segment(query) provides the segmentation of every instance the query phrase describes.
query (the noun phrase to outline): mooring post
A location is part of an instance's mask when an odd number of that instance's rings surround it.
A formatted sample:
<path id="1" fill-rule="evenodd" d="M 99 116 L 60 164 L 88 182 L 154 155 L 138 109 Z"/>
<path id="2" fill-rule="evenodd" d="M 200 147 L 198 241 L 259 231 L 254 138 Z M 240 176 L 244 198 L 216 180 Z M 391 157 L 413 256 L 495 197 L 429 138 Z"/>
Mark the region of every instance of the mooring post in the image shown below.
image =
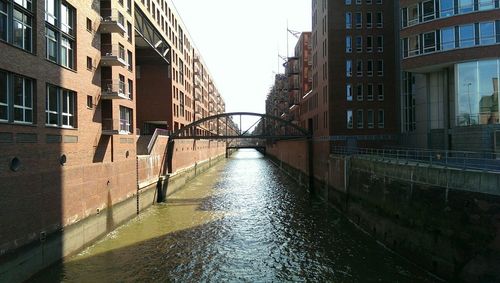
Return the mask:
<path id="1" fill-rule="evenodd" d="M 169 139 L 167 145 L 167 171 L 170 175 L 172 172 L 172 163 L 174 151 L 174 139 L 170 138 Z"/>

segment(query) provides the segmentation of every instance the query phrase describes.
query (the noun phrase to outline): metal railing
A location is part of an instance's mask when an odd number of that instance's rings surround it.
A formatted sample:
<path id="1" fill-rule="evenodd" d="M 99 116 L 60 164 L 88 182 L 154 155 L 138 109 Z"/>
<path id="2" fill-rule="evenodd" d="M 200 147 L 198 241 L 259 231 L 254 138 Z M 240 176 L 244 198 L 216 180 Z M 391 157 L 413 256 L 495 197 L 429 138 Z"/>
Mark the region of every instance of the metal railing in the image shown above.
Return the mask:
<path id="1" fill-rule="evenodd" d="M 493 152 L 477 152 L 463 151 L 441 150 L 413 149 L 406 149 L 402 148 L 398 149 L 378 148 L 354 148 L 335 146 L 331 148 L 331 154 L 349 155 L 353 155 L 380 161 L 393 162 L 397 164 L 414 165 L 425 164 L 429 166 L 437 166 L 464 169 L 487 171 L 500 172 L 500 155 Z"/>
<path id="2" fill-rule="evenodd" d="M 128 134 L 132 133 L 131 121 L 130 121 L 126 119 L 119 119 L 103 118 L 102 121 L 102 131 L 109 131 L 116 132 L 120 134 Z"/>
<path id="3" fill-rule="evenodd" d="M 119 45 L 120 44 L 102 44 L 101 47 L 101 56 L 104 57 L 117 57 L 122 60 L 126 63 L 125 51 L 124 47 Z"/>
<path id="4" fill-rule="evenodd" d="M 102 83 L 102 92 L 105 93 L 116 93 L 120 96 L 131 98 L 130 88 L 127 92 L 127 90 L 125 82 L 118 80 L 103 80 Z"/>

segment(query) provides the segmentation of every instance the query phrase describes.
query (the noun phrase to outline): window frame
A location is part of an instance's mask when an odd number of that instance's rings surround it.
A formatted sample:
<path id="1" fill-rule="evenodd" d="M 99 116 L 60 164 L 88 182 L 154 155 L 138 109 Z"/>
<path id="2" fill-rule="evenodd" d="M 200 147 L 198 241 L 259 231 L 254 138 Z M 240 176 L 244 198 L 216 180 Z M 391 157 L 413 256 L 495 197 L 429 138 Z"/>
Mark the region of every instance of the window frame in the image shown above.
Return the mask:
<path id="1" fill-rule="evenodd" d="M 358 109 L 356 112 L 356 125 L 358 129 L 363 129 L 364 127 L 364 110 L 362 109 Z"/>
<path id="2" fill-rule="evenodd" d="M 45 107 L 45 127 L 53 127 L 71 129 L 77 129 L 77 92 L 67 89 L 51 84 L 47 83 L 45 88 L 46 92 Z M 55 91 L 57 110 L 49 109 L 51 99 L 49 93 L 49 88 L 53 88 Z M 50 120 L 51 115 L 56 115 L 57 124 L 50 123 L 51 119 Z"/>
<path id="3" fill-rule="evenodd" d="M 27 78 L 19 75 L 13 74 L 12 77 L 12 93 L 13 97 L 12 102 L 12 119 L 13 123 L 22 124 L 34 124 L 34 85 L 33 80 Z M 16 84 L 15 79 L 22 79 L 22 104 L 16 104 L 15 96 L 16 96 L 15 90 Z M 31 84 L 30 91 L 30 95 L 31 99 L 27 100 L 26 97 L 27 96 L 26 89 L 27 81 Z M 22 113 L 22 120 L 16 120 L 16 109 L 21 109 Z M 27 112 L 31 111 L 31 119 L 29 122 L 27 119 Z M 26 105 L 28 100 L 30 101 L 31 107 Z"/>

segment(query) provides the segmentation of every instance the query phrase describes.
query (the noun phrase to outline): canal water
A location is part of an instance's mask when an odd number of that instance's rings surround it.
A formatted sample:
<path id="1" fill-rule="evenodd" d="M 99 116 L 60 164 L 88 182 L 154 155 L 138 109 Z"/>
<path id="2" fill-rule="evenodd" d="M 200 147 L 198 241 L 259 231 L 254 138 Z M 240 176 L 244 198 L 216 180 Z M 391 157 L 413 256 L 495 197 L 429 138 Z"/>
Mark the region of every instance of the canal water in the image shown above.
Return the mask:
<path id="1" fill-rule="evenodd" d="M 38 282 L 276 282 L 290 281 L 309 282 L 435 282 L 433 277 L 380 246 L 372 238 L 356 229 L 351 223 L 323 202 L 311 196 L 258 152 L 251 150 L 240 150 L 229 159 L 218 164 L 171 196 L 165 204 L 156 205 L 132 221 L 109 234 L 105 238 L 73 257 L 44 271 L 31 281 Z"/>

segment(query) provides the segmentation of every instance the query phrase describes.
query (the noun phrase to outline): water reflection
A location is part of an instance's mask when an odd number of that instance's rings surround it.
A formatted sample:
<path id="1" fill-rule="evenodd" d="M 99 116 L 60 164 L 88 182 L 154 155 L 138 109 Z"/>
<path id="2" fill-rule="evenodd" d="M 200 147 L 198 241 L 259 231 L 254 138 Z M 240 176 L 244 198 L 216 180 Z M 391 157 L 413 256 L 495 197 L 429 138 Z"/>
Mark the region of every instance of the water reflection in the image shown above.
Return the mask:
<path id="1" fill-rule="evenodd" d="M 214 167 L 170 198 L 166 204 L 156 206 L 129 223 L 109 235 L 103 240 L 62 264 L 43 272 L 35 281 L 64 281 L 79 282 L 128 281 L 155 282 L 160 281 L 194 282 L 203 281 L 211 282 L 232 281 L 258 282 L 287 281 L 382 282 L 432 282 L 433 278 L 379 246 L 370 238 L 357 230 L 341 216 L 323 203 L 311 197 L 303 188 L 298 186 L 258 153 L 251 150 L 238 151 L 231 159 Z"/>

